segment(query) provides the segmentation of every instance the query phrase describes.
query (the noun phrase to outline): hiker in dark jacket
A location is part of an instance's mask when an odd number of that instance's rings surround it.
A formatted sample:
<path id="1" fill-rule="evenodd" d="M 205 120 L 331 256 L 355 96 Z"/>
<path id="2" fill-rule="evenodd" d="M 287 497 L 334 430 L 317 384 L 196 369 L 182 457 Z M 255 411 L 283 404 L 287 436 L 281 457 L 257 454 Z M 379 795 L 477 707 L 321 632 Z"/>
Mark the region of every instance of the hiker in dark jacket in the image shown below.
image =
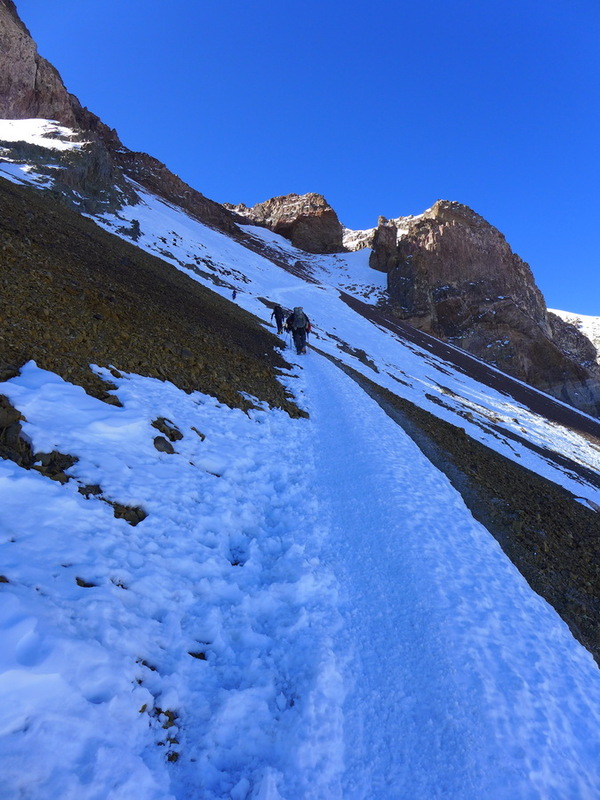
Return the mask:
<path id="1" fill-rule="evenodd" d="M 301 307 L 296 307 L 288 317 L 286 321 L 286 328 L 292 332 L 294 342 L 296 349 L 298 355 L 306 353 L 306 337 L 311 328 L 309 319 Z"/>
<path id="2" fill-rule="evenodd" d="M 280 305 L 275 305 L 271 315 L 271 319 L 275 318 L 275 320 L 277 327 L 277 333 L 279 334 L 283 333 L 284 327 L 284 312 Z"/>

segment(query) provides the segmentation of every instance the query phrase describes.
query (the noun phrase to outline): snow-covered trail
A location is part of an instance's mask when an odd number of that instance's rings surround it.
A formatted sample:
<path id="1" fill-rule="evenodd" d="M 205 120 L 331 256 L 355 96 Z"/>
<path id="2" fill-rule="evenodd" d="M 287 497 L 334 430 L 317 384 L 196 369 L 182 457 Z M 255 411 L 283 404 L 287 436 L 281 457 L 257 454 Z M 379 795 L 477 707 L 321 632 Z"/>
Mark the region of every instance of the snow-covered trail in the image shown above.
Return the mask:
<path id="1" fill-rule="evenodd" d="M 574 641 L 569 631 L 546 602 L 534 594 L 485 529 L 476 522 L 446 478 L 430 464 L 406 434 L 340 370 L 314 353 L 303 361 L 309 396 L 319 500 L 330 533 L 321 558 L 339 581 L 345 627 L 337 642 L 349 691 L 344 704 L 346 769 L 342 797 L 474 800 L 480 798 L 596 798 L 600 787 L 600 675 L 590 655 Z"/>
<path id="2" fill-rule="evenodd" d="M 443 775 L 451 751 L 453 772 L 467 773 L 465 728 L 455 716 L 447 713 L 446 702 L 457 708 L 454 682 L 443 644 L 443 618 L 427 615 L 432 580 L 420 580 L 420 530 L 439 517 L 437 510 L 428 511 L 429 501 L 439 493 L 427 473 L 415 493 L 411 475 L 417 455 L 413 444 L 391 420 L 345 376 L 328 363 L 311 364 L 309 371 L 318 375 L 319 391 L 312 395 L 312 413 L 317 430 L 318 455 L 322 505 L 329 508 L 330 539 L 324 557 L 339 579 L 346 605 L 347 626 L 342 647 L 354 653 L 354 687 L 346 708 L 346 755 L 345 797 L 397 797 L 410 790 L 412 797 L 432 798 L 447 795 Z"/>
<path id="3" fill-rule="evenodd" d="M 30 362 L 2 390 L 23 415 L 23 430 L 36 452 L 58 451 L 77 457 L 63 485 L 3 459 L 0 463 L 0 688 L 7 711 L 0 727 L 0 797 L 77 800 L 361 800 L 596 800 L 600 794 L 600 672 L 552 609 L 530 589 L 487 531 L 472 518 L 458 493 L 405 434 L 343 371 L 313 351 L 284 380 L 310 412 L 310 419 L 294 419 L 261 403 L 247 414 L 199 393 L 187 394 L 166 381 L 97 370 L 114 381 L 121 406 L 108 405 Z M 155 421 L 162 416 L 181 432 L 170 454 L 157 449 Z M 140 506 L 149 516 L 133 528 L 104 501 Z M 100 496 L 78 491 L 97 486 Z"/>

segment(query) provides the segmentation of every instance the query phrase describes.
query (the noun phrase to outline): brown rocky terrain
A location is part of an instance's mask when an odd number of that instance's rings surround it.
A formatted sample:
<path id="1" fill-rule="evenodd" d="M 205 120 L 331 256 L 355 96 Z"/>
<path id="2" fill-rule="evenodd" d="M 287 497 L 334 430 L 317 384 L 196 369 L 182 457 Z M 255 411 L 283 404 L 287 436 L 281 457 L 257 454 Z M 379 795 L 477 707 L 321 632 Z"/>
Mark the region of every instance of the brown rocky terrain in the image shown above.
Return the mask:
<path id="1" fill-rule="evenodd" d="M 66 90 L 58 72 L 51 64 L 40 56 L 28 30 L 19 17 L 12 0 L 0 0 L 0 115 L 5 118 L 12 119 L 34 118 L 38 117 L 58 120 L 70 127 L 76 127 L 77 123 L 70 96 Z"/>
<path id="2" fill-rule="evenodd" d="M 311 253 L 334 253 L 343 251 L 343 228 L 335 212 L 322 195 L 310 193 L 305 195 L 292 194 L 273 198 L 249 208 L 242 204 L 237 206 L 227 205 L 226 207 L 243 217 L 250 223 L 263 226 L 290 240 L 295 247 Z"/>
<path id="3" fill-rule="evenodd" d="M 33 189 L 20 187 L 0 179 L 0 380 L 10 377 L 21 364 L 33 358 L 40 367 L 54 371 L 98 397 L 110 400 L 106 386 L 89 369 L 91 363 L 173 382 L 187 391 L 196 389 L 213 395 L 229 405 L 245 408 L 249 405 L 238 392 L 244 391 L 299 415 L 276 377 L 278 368 L 287 366 L 275 349 L 281 341 L 264 331 L 257 319 L 208 290 L 173 267 L 99 228 L 91 221 Z"/>

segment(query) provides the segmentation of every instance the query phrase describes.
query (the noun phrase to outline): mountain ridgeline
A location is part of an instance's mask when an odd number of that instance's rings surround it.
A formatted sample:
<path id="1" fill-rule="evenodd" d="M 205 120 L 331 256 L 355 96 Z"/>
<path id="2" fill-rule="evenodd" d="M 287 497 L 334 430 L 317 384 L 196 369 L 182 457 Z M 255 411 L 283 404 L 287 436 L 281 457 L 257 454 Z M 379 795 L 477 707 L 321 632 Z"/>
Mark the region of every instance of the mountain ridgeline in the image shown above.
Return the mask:
<path id="1" fill-rule="evenodd" d="M 484 647 L 486 687 L 492 662 L 518 698 L 545 685 L 541 671 L 523 685 L 501 642 L 519 638 L 528 599 L 521 578 L 552 606 L 600 666 L 600 321 L 550 312 L 529 268 L 497 229 L 465 205 L 441 199 L 419 215 L 380 219 L 371 230 L 348 231 L 322 194 L 286 195 L 252 206 L 214 203 L 151 156 L 129 150 L 116 133 L 68 92 L 55 68 L 41 57 L 12 0 L 0 0 L 0 457 L 2 498 L 11 497 L 0 586 L 6 612 L 24 632 L 19 640 L 0 627 L 38 683 L 45 644 L 24 626 L 9 599 L 53 604 L 49 619 L 70 628 L 87 594 L 93 648 L 98 649 L 96 618 L 114 616 L 119 634 L 105 637 L 107 655 L 119 641 L 123 696 L 145 692 L 131 703 L 129 721 L 142 736 L 157 735 L 152 747 L 172 774 L 201 765 L 222 780 L 206 750 L 206 729 L 228 751 L 221 715 L 205 702 L 212 689 L 232 711 L 231 741 L 242 741 L 236 708 L 246 708 L 254 733 L 258 708 L 299 732 L 295 714 L 315 715 L 297 674 L 313 678 L 308 656 L 328 673 L 316 694 L 340 693 L 315 645 L 316 617 L 328 619 L 324 647 L 340 639 L 337 601 L 349 605 L 327 576 L 314 609 L 308 584 L 342 549 L 357 567 L 356 591 L 377 588 L 377 616 L 372 615 L 381 646 L 400 667 L 413 663 L 417 677 L 423 672 L 418 654 L 455 651 L 452 633 L 459 618 L 470 653 Z M 306 307 L 312 326 L 307 354 L 297 357 L 271 324 L 276 305 Z M 248 651 L 249 677 L 268 687 L 251 702 L 244 682 L 240 705 L 231 705 L 233 677 L 246 673 L 239 652 Z M 520 660 L 554 668 L 552 635 L 535 650 L 528 625 Z M 448 734 L 447 686 L 470 674 L 457 655 L 441 685 L 443 735 Z M 256 670 L 256 643 L 264 638 L 265 611 L 276 621 L 264 673 Z M 26 742 L 30 726 L 46 744 L 47 729 L 17 721 L 5 726 L 4 739 Z M 506 580 L 520 586 L 514 627 L 506 626 Z M 198 693 L 181 703 L 182 737 L 175 736 L 179 706 L 170 707 L 172 684 Z M 108 693 L 87 691 L 84 708 L 114 714 Z M 50 502 L 27 520 L 24 485 Z M 239 780 L 214 797 L 263 797 Z M 382 611 L 391 635 L 380 625 L 379 604 L 398 596 L 398 617 Z M 443 617 L 431 618 L 427 597 L 439 583 Z M 315 769 L 308 750 L 300 758 L 313 797 Z M 30 680 L 21 684 L 28 719 L 33 719 Z M 64 714 L 38 697 L 42 720 Z M 361 662 L 374 638 L 351 640 Z M 512 569 L 496 573 L 497 542 Z M 570 690 L 568 673 L 555 694 L 559 707 Z M 291 634 L 301 643 L 297 664 L 289 661 Z M 404 691 L 410 674 L 384 674 Z M 215 621 L 223 617 L 231 627 L 230 647 Z M 48 697 L 55 693 L 54 661 L 49 660 Z M 514 706 L 527 738 L 529 721 L 517 702 Z M 445 591 L 455 574 L 463 587 L 452 596 Z M 79 741 L 77 725 L 55 741 Z M 36 546 L 64 539 L 64 552 Z M 413 598 L 413 572 L 427 578 Z M 393 619 L 406 620 L 407 636 L 398 635 Z M 235 671 L 220 671 L 229 650 Z M 428 717 L 423 734 L 438 746 Z M 85 749 L 102 761 L 104 750 L 87 744 Z M 351 685 L 362 681 L 350 660 Z M 94 726 L 107 738 L 114 723 Z M 156 593 L 156 613 L 148 611 L 147 599 Z M 148 623 L 147 644 L 136 632 Z M 132 608 L 132 628 L 120 628 Z M 563 738 L 543 735 L 562 749 Z M 156 796 L 123 790 L 119 796 Z M 360 556 L 378 550 L 380 561 Z"/>

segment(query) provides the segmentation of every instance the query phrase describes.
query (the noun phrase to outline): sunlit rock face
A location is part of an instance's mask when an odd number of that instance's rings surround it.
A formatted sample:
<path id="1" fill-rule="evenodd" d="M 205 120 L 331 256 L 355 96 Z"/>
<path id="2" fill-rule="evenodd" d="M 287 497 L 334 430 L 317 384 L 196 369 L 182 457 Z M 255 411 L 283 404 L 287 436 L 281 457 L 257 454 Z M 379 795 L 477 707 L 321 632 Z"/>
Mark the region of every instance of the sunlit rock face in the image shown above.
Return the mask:
<path id="1" fill-rule="evenodd" d="M 311 253 L 332 253 L 344 251 L 343 236 L 344 229 L 336 213 L 321 194 L 310 193 L 303 195 L 291 194 L 269 199 L 250 208 L 242 204 L 236 206 L 228 205 L 227 208 L 243 216 L 249 221 L 266 227 L 290 240 L 294 246 Z"/>
<path id="2" fill-rule="evenodd" d="M 69 96 L 57 71 L 44 59 L 38 55 L 36 46 L 27 29 L 18 16 L 14 5 L 10 0 L 6 0 L 0 7 L 0 115 L 6 119 L 41 118 L 57 119 L 67 126 L 75 127 L 76 123 Z"/>
<path id="3" fill-rule="evenodd" d="M 456 202 L 440 201 L 419 217 L 380 221 L 373 242 L 372 266 L 387 271 L 390 300 L 399 316 L 413 325 L 459 346 L 502 370 L 594 415 L 600 414 L 600 374 L 588 358 L 581 360 L 577 354 L 576 330 L 568 337 L 563 326 L 551 325 L 543 296 L 537 287 L 529 266 L 513 252 L 503 235 L 474 211 Z"/>

